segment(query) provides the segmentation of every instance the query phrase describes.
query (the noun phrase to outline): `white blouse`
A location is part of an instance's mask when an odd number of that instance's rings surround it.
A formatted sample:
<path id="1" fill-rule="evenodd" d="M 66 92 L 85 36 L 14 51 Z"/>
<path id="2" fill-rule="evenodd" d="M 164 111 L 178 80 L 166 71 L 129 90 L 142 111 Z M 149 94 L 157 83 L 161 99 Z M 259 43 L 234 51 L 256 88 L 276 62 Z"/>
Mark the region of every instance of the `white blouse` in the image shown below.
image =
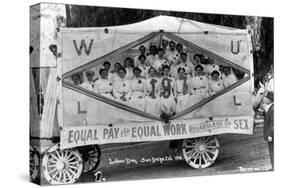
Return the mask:
<path id="1" fill-rule="evenodd" d="M 237 79 L 235 75 L 233 74 L 229 74 L 228 76 L 224 76 L 223 79 L 223 84 L 225 88 L 230 86 L 237 82 Z"/>
<path id="2" fill-rule="evenodd" d="M 113 86 L 112 82 L 108 79 L 103 79 L 99 78 L 95 83 L 95 92 L 99 94 L 109 93 L 113 91 Z"/>
<path id="3" fill-rule="evenodd" d="M 121 96 L 125 96 L 128 100 L 131 96 L 131 81 L 128 80 L 124 78 L 122 80 L 120 77 L 120 79 L 114 82 L 113 89 L 113 93 L 116 98 L 120 99 Z"/>
<path id="4" fill-rule="evenodd" d="M 211 79 L 210 81 L 209 79 L 209 88 L 210 94 L 214 94 L 224 89 L 223 82 L 221 79 L 215 80 Z"/>
<path id="5" fill-rule="evenodd" d="M 95 87 L 94 82 L 89 82 L 87 79 L 87 81 L 82 83 L 80 86 L 90 91 L 94 91 Z"/>

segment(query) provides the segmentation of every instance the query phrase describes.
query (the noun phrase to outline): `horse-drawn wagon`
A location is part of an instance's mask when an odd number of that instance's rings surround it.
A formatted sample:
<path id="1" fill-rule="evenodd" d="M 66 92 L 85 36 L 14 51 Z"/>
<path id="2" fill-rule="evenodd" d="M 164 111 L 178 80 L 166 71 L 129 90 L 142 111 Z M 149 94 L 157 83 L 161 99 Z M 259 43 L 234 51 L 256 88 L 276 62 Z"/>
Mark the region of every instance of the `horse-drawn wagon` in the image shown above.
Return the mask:
<path id="1" fill-rule="evenodd" d="M 50 43 L 46 51 L 55 63 L 51 67 L 31 68 L 31 80 L 39 79 L 39 85 L 31 85 L 37 93 L 32 99 L 31 107 L 34 111 L 30 122 L 40 122 L 39 129 L 34 123 L 31 127 L 31 170 L 33 180 L 39 171 L 50 184 L 63 184 L 76 182 L 83 172 L 93 171 L 97 168 L 102 157 L 102 153 L 99 146 L 104 144 L 142 142 L 169 140 L 176 140 L 177 145 L 188 165 L 194 168 L 206 168 L 214 163 L 219 154 L 220 147 L 218 135 L 231 133 L 236 134 L 253 134 L 253 62 L 251 37 L 247 30 L 231 28 L 221 26 L 202 23 L 186 19 L 166 16 L 159 16 L 140 22 L 127 25 L 107 27 L 79 28 L 69 28 L 61 27 L 56 30 L 55 44 Z M 136 57 L 140 46 L 148 46 L 152 45 L 161 46 L 164 40 L 182 44 L 183 48 L 189 55 L 189 59 L 192 63 L 194 55 L 199 53 L 214 61 L 214 65 L 231 67 L 231 72 L 237 77 L 236 82 L 213 94 L 196 101 L 177 112 L 164 117 L 158 114 L 154 114 L 119 101 L 75 83 L 73 79 L 74 75 L 87 79 L 85 74 L 88 70 L 94 72 L 93 79 L 99 79 L 99 72 L 105 62 L 122 62 L 127 57 Z M 45 85 L 41 77 L 48 74 Z M 66 20 L 56 17 L 57 24 Z M 46 92 L 42 91 L 41 87 L 46 88 Z M 47 116 L 52 116 L 51 121 Z M 42 165 L 41 170 L 37 168 Z"/>

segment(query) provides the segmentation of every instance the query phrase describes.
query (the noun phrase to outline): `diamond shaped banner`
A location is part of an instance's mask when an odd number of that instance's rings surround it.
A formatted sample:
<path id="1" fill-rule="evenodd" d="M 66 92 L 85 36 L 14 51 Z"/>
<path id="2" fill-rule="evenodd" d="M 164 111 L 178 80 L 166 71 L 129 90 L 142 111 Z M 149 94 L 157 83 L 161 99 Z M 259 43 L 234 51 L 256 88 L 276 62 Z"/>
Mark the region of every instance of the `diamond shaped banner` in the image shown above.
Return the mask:
<path id="1" fill-rule="evenodd" d="M 121 109 L 152 120 L 162 120 L 167 121 L 178 118 L 193 111 L 220 96 L 244 83 L 250 79 L 250 71 L 239 65 L 215 54 L 172 33 L 160 31 L 161 32 L 152 33 L 128 44 L 101 57 L 93 60 L 68 72 L 63 75 L 63 86 L 92 98 Z M 144 47 L 146 50 L 141 57 L 139 49 L 144 51 Z M 140 70 L 139 78 L 136 74 L 139 70 Z M 139 69 L 133 69 L 134 66 Z"/>

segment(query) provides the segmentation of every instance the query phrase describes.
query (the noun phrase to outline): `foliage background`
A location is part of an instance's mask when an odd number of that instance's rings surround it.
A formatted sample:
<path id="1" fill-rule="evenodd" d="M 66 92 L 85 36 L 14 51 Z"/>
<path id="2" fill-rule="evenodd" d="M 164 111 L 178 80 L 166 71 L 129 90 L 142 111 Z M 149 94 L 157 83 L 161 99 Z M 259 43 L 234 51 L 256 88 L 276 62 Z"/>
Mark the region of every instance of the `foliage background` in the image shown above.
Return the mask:
<path id="1" fill-rule="evenodd" d="M 252 36 L 252 40 L 254 53 L 255 86 L 257 87 L 259 81 L 271 68 L 273 71 L 274 45 L 273 33 L 274 25 L 274 19 L 270 17 L 249 16 L 214 14 L 200 13 L 186 12 L 168 11 L 158 10 L 136 9 L 105 7 L 90 6 L 70 5 L 66 5 L 67 23 L 67 27 L 92 27 L 111 26 L 129 24 L 141 21 L 160 15 L 165 15 L 179 17 L 207 23 L 250 30 Z"/>

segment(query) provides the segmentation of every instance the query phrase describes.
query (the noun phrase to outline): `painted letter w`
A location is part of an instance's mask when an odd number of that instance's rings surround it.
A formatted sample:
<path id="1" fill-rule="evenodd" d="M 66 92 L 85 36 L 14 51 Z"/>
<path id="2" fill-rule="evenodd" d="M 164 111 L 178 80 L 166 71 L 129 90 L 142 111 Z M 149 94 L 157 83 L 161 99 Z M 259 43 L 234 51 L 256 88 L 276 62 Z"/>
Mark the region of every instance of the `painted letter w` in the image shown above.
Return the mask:
<path id="1" fill-rule="evenodd" d="M 73 40 L 73 43 L 77 53 L 79 56 L 82 54 L 82 50 L 84 47 L 86 55 L 89 55 L 90 54 L 93 41 L 93 40 L 92 38 L 89 45 L 88 48 L 84 39 L 82 40 L 81 41 L 79 49 L 78 48 L 76 41 L 77 40 Z"/>

